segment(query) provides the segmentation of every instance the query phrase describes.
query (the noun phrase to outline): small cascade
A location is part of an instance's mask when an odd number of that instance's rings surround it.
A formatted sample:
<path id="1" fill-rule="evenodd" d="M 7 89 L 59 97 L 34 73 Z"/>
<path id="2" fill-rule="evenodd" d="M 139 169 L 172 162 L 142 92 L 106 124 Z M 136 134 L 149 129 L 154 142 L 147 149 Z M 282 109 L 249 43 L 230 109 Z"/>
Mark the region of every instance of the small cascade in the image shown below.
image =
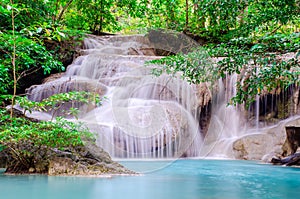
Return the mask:
<path id="1" fill-rule="evenodd" d="M 260 103 L 259 105 L 260 101 L 260 95 L 259 97 L 260 92 L 259 90 L 257 95 L 256 93 L 255 100 L 255 126 L 258 131 L 259 126 L 259 122 L 260 108 Z M 259 69 L 258 67 L 255 68 L 256 72 L 256 75 L 258 75 Z"/>
<path id="2" fill-rule="evenodd" d="M 96 133 L 97 144 L 110 153 L 111 157 L 120 158 L 169 158 L 199 156 L 203 140 L 199 127 L 197 116 L 198 109 L 206 99 L 199 100 L 199 92 L 204 96 L 203 91 L 194 85 L 190 85 L 179 77 L 175 78 L 168 75 L 163 75 L 155 78 L 151 73 L 151 68 L 143 66 L 145 61 L 160 58 L 155 56 L 144 36 L 138 35 L 137 36 L 91 37 L 85 40 L 85 48 L 77 59 L 69 66 L 63 76 L 55 80 L 37 86 L 33 86 L 27 90 L 29 99 L 37 101 L 57 93 L 66 92 L 75 90 L 96 92 L 105 98 L 100 107 L 88 108 L 77 107 L 81 110 L 79 121 L 84 122 L 91 131 Z"/>
<path id="3" fill-rule="evenodd" d="M 232 143 L 237 139 L 245 134 L 245 132 L 247 125 L 244 117 L 238 106 L 228 105 L 229 100 L 236 95 L 236 91 L 235 86 L 237 79 L 237 74 L 230 76 L 228 76 L 224 79 L 219 79 L 217 89 L 216 96 L 213 100 L 212 111 L 211 118 L 209 126 L 208 131 L 204 140 L 203 148 L 202 148 L 200 156 L 204 158 L 234 158 L 232 147 Z"/>
<path id="4" fill-rule="evenodd" d="M 260 108 L 260 103 L 259 105 L 260 101 L 260 96 L 258 95 L 256 95 L 255 104 L 255 125 L 256 129 L 259 129 L 259 122 Z"/>
<path id="5" fill-rule="evenodd" d="M 218 85 L 218 89 L 213 100 L 211 117 L 209 127 L 205 137 L 200 157 L 206 158 L 245 159 L 264 160 L 269 161 L 269 158 L 275 155 L 280 155 L 284 153 L 284 148 L 283 144 L 286 136 L 285 127 L 289 125 L 299 125 L 300 121 L 299 116 L 298 101 L 299 97 L 298 93 L 300 88 L 289 88 L 286 92 L 270 94 L 265 94 L 257 95 L 255 100 L 247 112 L 244 110 L 242 105 L 237 106 L 227 105 L 231 98 L 236 95 L 235 86 L 237 79 L 237 74 L 219 80 Z"/>

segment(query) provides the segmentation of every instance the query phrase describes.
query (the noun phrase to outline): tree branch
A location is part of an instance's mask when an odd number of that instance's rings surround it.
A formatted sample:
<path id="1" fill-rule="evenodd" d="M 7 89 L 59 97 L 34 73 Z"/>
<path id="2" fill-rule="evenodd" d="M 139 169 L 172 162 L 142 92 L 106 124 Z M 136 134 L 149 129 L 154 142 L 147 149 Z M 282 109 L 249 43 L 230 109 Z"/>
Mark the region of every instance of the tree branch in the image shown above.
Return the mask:
<path id="1" fill-rule="evenodd" d="M 1 49 L 0 50 L 1 51 L 8 55 L 12 61 L 12 57 L 8 51 Z"/>
<path id="2" fill-rule="evenodd" d="M 73 2 L 73 0 L 69 0 L 69 2 L 64 6 L 59 15 L 57 19 L 57 21 L 60 21 L 64 13 L 72 2 Z"/>
<path id="3" fill-rule="evenodd" d="M 25 70 L 18 76 L 17 80 L 18 82 L 21 78 L 34 73 L 38 71 L 39 70 L 41 69 L 38 67 L 34 67 L 32 68 L 31 68 L 27 70 Z"/>

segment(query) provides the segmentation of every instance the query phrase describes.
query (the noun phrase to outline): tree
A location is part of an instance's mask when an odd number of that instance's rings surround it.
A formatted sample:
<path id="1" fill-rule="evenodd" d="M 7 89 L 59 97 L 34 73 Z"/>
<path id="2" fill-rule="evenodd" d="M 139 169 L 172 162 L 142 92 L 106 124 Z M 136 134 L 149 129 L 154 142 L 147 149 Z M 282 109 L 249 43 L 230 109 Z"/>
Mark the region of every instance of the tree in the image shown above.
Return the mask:
<path id="1" fill-rule="evenodd" d="M 0 83 L 1 89 L 0 88 L 1 94 L 7 93 L 11 87 L 13 88 L 11 92 L 12 94 L 11 103 L 12 107 L 15 103 L 15 99 L 17 94 L 17 88 L 19 80 L 26 76 L 36 72 L 42 69 L 45 73 L 49 73 L 53 69 L 62 69 L 62 65 L 57 61 L 53 59 L 51 54 L 43 46 L 32 40 L 22 36 L 21 31 L 15 31 L 24 25 L 22 13 L 27 9 L 23 4 L 18 4 L 11 0 L 5 5 L 1 3 L 0 7 L 3 16 L 5 16 L 4 24 L 10 21 L 11 24 L 5 29 L 0 32 L 0 51 L 2 52 L 0 56 L 0 72 L 2 76 Z M 12 118 L 13 109 L 11 107 L 11 116 Z"/>
<path id="2" fill-rule="evenodd" d="M 15 21 L 14 21 L 16 16 L 14 12 L 14 8 L 7 6 L 8 10 L 11 10 L 12 29 L 12 34 L 13 46 L 13 50 L 11 58 L 12 69 L 13 73 L 13 93 L 11 103 L 11 112 L 10 116 L 12 120 L 13 112 L 13 107 L 15 103 L 15 101 L 17 85 L 16 62 L 16 45 L 15 28 Z M 13 0 L 10 0 L 11 5 L 14 5 Z"/>

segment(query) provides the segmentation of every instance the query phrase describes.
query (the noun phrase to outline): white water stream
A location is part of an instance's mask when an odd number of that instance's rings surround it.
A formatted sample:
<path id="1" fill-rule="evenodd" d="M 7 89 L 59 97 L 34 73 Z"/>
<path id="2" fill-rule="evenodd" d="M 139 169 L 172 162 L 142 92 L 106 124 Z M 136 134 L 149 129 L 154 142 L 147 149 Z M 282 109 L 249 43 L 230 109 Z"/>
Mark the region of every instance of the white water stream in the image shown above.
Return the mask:
<path id="1" fill-rule="evenodd" d="M 166 75 L 155 77 L 151 75 L 151 69 L 144 66 L 144 61 L 159 58 L 153 56 L 153 51 L 149 50 L 145 52 L 139 49 L 148 48 L 146 39 L 142 36 L 133 36 L 129 37 L 97 37 L 86 39 L 84 55 L 79 57 L 68 68 L 63 77 L 39 86 L 32 86 L 28 91 L 30 100 L 40 100 L 55 93 L 66 92 L 73 90 L 84 90 L 96 92 L 105 97 L 101 107 L 80 107 L 81 112 L 79 120 L 85 123 L 91 131 L 97 133 L 97 143 L 114 157 L 125 158 L 160 158 L 167 157 L 171 158 L 185 156 L 198 156 L 203 142 L 196 115 L 198 104 L 196 93 L 196 86 L 192 86 L 179 78 L 172 78 Z"/>
<path id="2" fill-rule="evenodd" d="M 236 94 L 234 88 L 237 80 L 236 76 L 228 77 L 224 83 L 220 79 L 217 99 L 213 104 L 211 120 L 205 139 L 200 131 L 198 114 L 210 91 L 201 89 L 197 86 L 189 84 L 180 78 L 173 78 L 167 75 L 155 77 L 151 74 L 151 68 L 144 66 L 145 61 L 160 58 L 153 55 L 154 51 L 150 48 L 149 43 L 145 37 L 139 35 L 135 36 L 91 37 L 85 40 L 85 48 L 82 52 L 82 56 L 78 57 L 67 69 L 63 76 L 55 80 L 28 89 L 29 99 L 34 100 L 40 100 L 56 93 L 66 92 L 74 90 L 82 90 L 95 92 L 105 97 L 101 106 L 97 107 L 89 106 L 80 106 L 80 121 L 85 123 L 91 131 L 96 133 L 97 143 L 107 151 L 115 158 L 159 158 L 196 157 L 234 158 L 232 147 L 233 142 L 241 137 L 259 132 L 248 128 L 245 118 L 236 107 L 226 105 L 229 99 Z"/>

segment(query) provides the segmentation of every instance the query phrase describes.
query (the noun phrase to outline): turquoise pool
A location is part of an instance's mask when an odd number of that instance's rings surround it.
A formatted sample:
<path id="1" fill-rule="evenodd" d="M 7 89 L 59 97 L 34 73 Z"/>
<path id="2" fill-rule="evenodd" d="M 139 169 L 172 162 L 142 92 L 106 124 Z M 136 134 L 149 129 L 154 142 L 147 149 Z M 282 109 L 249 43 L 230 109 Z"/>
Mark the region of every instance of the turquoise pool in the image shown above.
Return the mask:
<path id="1" fill-rule="evenodd" d="M 148 199 L 220 199 L 233 199 L 256 198 L 260 199 L 289 198 L 298 198 L 300 189 L 300 168 L 294 168 L 274 166 L 248 161 L 212 160 L 179 160 L 170 162 L 162 161 L 128 161 L 120 162 L 132 169 L 145 172 L 142 176 L 115 176 L 111 178 L 69 177 L 52 177 L 36 175 L 28 176 L 7 176 L 0 173 L 0 199 L 119 199 L 133 199 L 137 198 Z"/>

